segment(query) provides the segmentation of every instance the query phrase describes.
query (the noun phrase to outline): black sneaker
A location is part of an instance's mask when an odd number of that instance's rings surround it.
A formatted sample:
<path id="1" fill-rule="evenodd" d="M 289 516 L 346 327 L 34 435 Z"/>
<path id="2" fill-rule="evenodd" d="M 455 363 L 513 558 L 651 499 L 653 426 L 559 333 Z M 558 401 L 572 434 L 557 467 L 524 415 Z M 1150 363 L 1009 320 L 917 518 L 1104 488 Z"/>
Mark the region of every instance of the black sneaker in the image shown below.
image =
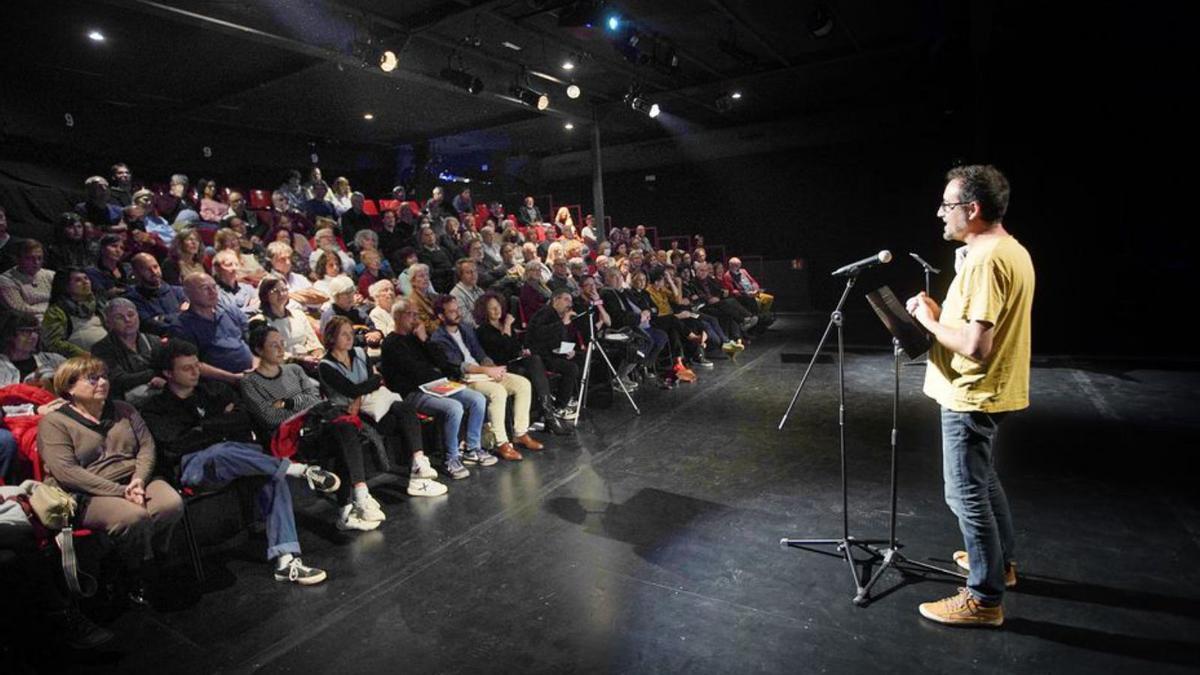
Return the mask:
<path id="1" fill-rule="evenodd" d="M 113 639 L 114 633 L 93 623 L 90 619 L 76 608 L 71 608 L 50 614 L 50 619 L 57 629 L 57 637 L 68 647 L 81 650 L 92 649 L 108 642 Z"/>
<path id="2" fill-rule="evenodd" d="M 275 580 L 293 583 L 304 586 L 318 584 L 326 580 L 327 576 L 326 572 L 317 568 L 305 566 L 299 557 L 293 557 L 287 565 L 275 569 L 274 574 Z"/>
<path id="3" fill-rule="evenodd" d="M 304 472 L 304 477 L 310 489 L 326 493 L 334 493 L 340 486 L 340 480 L 337 475 L 329 471 L 323 469 L 315 465 L 309 465 Z"/>

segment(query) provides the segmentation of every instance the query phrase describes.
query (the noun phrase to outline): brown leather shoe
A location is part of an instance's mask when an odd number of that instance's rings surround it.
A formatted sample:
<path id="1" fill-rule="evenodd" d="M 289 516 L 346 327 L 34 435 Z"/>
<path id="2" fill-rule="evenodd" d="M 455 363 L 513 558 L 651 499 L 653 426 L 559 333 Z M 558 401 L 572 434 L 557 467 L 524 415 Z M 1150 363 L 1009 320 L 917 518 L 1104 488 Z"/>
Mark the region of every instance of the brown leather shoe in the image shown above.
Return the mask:
<path id="1" fill-rule="evenodd" d="M 497 447 L 493 453 L 504 459 L 510 461 L 521 461 L 523 458 L 521 454 L 516 450 L 511 442 L 505 442 Z"/>
<path id="2" fill-rule="evenodd" d="M 539 451 L 544 448 L 544 444 L 533 438 L 527 433 L 524 434 L 513 439 L 516 444 L 530 451 Z"/>

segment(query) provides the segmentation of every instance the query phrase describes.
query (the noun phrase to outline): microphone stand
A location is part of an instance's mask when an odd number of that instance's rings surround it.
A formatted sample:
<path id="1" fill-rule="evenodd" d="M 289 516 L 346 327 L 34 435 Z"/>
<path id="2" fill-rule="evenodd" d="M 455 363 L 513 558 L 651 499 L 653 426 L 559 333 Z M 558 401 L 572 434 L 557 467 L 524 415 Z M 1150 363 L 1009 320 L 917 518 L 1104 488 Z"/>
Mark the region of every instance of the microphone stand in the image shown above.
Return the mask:
<path id="1" fill-rule="evenodd" d="M 914 252 L 910 252 L 909 254 L 915 261 L 921 265 L 924 271 L 925 287 L 925 291 L 928 296 L 931 292 L 931 274 L 935 275 L 940 274 L 940 270 L 935 268 L 926 261 L 922 259 L 919 255 Z"/>
<path id="2" fill-rule="evenodd" d="M 851 535 L 849 530 L 845 407 L 844 304 L 857 279 L 856 271 L 848 274 L 844 290 L 787 409 L 780 421 L 777 429 L 782 430 L 832 329 L 837 327 L 838 412 L 842 510 L 842 532 L 840 537 L 804 539 L 781 538 L 779 542 L 782 549 L 797 548 L 818 553 L 816 546 L 835 546 L 839 556 L 846 562 L 855 585 L 855 594 L 852 600 L 856 606 L 866 606 L 870 601 L 870 590 L 888 567 L 894 567 L 903 574 L 929 571 L 961 577 L 965 576 L 936 566 L 909 560 L 899 553 L 900 545 L 896 538 L 898 409 L 900 372 L 900 351 L 898 339 L 893 338 L 893 353 L 895 376 L 891 440 L 891 502 L 889 539 L 861 539 Z M 867 558 L 859 559 L 854 556 L 855 549 L 867 554 Z M 870 574 L 870 566 L 881 561 L 880 567 Z M 860 564 L 865 569 L 861 576 L 858 569 Z M 912 569 L 907 569 L 902 565 L 911 565 Z"/>
<path id="3" fill-rule="evenodd" d="M 923 268 L 925 285 L 925 292 L 927 296 L 931 296 L 931 274 L 934 275 L 940 274 L 940 270 L 934 267 L 913 251 L 908 254 Z M 928 353 L 922 361 L 911 361 L 905 365 L 920 365 L 928 363 Z"/>

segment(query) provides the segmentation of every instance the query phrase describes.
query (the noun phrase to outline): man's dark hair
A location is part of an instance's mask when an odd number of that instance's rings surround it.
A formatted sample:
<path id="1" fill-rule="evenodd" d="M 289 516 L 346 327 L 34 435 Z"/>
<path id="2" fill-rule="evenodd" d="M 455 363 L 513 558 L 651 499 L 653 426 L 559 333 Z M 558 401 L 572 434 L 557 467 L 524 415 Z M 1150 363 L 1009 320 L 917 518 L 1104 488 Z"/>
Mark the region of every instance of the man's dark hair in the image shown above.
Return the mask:
<path id="1" fill-rule="evenodd" d="M 446 305 L 451 302 L 458 302 L 457 298 L 448 294 L 443 294 L 435 297 L 432 304 L 435 316 L 443 316 Z"/>
<path id="2" fill-rule="evenodd" d="M 1008 181 L 998 169 L 991 165 L 966 165 L 953 168 L 945 174 L 947 183 L 956 179 L 960 180 L 960 202 L 979 202 L 982 220 L 991 223 L 1001 222 L 1008 208 L 1010 190 Z"/>
<path id="3" fill-rule="evenodd" d="M 174 338 L 170 338 L 162 347 L 158 352 L 154 361 L 154 369 L 162 373 L 173 369 L 174 361 L 178 358 L 193 356 L 198 356 L 199 352 L 196 346 L 190 342 L 185 340 Z"/>

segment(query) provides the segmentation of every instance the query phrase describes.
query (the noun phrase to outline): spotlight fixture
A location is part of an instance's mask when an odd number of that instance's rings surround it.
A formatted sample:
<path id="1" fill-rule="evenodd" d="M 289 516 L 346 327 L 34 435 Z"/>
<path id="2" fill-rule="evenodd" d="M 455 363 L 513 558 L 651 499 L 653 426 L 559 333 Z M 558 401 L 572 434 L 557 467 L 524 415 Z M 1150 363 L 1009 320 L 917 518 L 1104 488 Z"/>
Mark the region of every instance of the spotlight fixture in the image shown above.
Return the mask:
<path id="1" fill-rule="evenodd" d="M 506 48 L 515 51 L 520 51 L 523 49 L 521 46 L 509 41 L 504 41 L 500 44 Z"/>
<path id="2" fill-rule="evenodd" d="M 616 32 L 620 27 L 622 22 L 620 16 L 615 14 L 611 15 L 607 18 L 606 25 L 609 31 Z"/>
<path id="3" fill-rule="evenodd" d="M 651 103 L 642 96 L 640 89 L 637 85 L 632 85 L 624 97 L 624 102 L 629 105 L 631 109 L 647 114 L 649 117 L 654 118 L 660 114 L 661 110 L 657 103 Z"/>
<path id="4" fill-rule="evenodd" d="M 396 52 L 389 50 L 383 50 L 380 54 L 378 61 L 379 68 L 384 72 L 392 72 L 397 68 L 399 61 Z"/>
<path id="5" fill-rule="evenodd" d="M 734 101 L 739 100 L 742 98 L 741 92 L 736 91 L 728 93 L 724 93 L 717 97 L 714 104 L 717 109 L 721 112 L 728 112 L 734 106 Z"/>
<path id="6" fill-rule="evenodd" d="M 564 129 L 569 131 L 574 129 L 574 126 L 572 122 L 569 121 L 564 124 Z"/>
<path id="7" fill-rule="evenodd" d="M 91 40 L 95 42 L 106 42 L 106 37 L 103 33 L 98 30 L 92 30 L 87 33 L 87 37 Z"/>
<path id="8" fill-rule="evenodd" d="M 540 111 L 546 110 L 550 104 L 550 97 L 546 94 L 537 92 L 527 87 L 516 85 L 512 89 L 512 95 L 524 104 L 535 107 Z"/>
<path id="9" fill-rule="evenodd" d="M 465 90 L 472 94 L 479 94 L 484 88 L 484 84 L 482 80 L 461 69 L 451 67 L 447 67 L 441 71 L 441 75 L 442 79 L 457 87 Z"/>
<path id="10" fill-rule="evenodd" d="M 375 116 L 374 117 L 373 113 L 368 112 L 363 115 L 363 119 L 369 121 L 374 120 Z"/>
<path id="11" fill-rule="evenodd" d="M 566 93 L 569 99 L 576 99 L 580 97 L 581 93 L 581 88 L 573 82 L 566 87 Z"/>
<path id="12" fill-rule="evenodd" d="M 572 56 L 568 56 L 562 63 L 561 66 L 563 70 L 570 71 L 574 70 L 576 66 L 576 57 Z"/>

